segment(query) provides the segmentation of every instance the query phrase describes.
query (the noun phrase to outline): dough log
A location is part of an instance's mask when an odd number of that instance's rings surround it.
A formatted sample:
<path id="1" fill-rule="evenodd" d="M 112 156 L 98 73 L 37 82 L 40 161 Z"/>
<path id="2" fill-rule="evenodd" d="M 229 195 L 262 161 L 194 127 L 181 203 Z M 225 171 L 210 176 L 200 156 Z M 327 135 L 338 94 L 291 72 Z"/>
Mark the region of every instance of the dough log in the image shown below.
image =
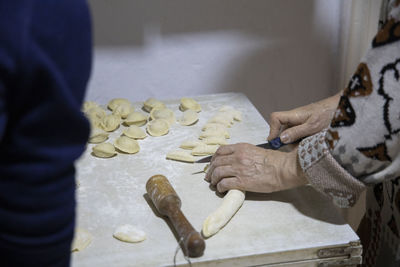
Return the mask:
<path id="1" fill-rule="evenodd" d="M 209 237 L 215 234 L 226 225 L 239 209 L 242 205 L 244 201 L 245 197 L 245 191 L 233 189 L 228 191 L 227 195 L 225 196 L 221 205 L 212 213 L 207 217 L 203 224 L 202 233 L 204 237 Z"/>

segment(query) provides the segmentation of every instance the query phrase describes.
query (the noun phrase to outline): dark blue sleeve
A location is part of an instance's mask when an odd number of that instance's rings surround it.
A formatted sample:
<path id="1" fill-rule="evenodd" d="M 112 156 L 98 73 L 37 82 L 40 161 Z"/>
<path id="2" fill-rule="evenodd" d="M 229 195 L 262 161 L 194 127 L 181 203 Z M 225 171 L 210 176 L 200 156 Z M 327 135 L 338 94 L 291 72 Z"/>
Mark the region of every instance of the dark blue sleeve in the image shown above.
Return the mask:
<path id="1" fill-rule="evenodd" d="M 70 259 L 70 247 L 73 234 L 75 215 L 75 175 L 74 162 L 83 152 L 89 132 L 89 125 L 80 110 L 91 68 L 91 28 L 88 7 L 85 0 L 20 0 L 16 1 L 0 0 L 0 187 L 0 266 L 68 266 Z"/>

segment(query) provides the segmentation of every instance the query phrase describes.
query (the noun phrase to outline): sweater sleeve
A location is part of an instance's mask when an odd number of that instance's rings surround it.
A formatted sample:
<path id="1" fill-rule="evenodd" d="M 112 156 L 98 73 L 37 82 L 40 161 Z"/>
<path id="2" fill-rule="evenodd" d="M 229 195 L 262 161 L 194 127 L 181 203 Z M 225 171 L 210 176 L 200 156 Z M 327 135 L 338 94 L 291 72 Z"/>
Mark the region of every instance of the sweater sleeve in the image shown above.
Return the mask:
<path id="1" fill-rule="evenodd" d="M 360 194 L 364 190 L 366 185 L 379 183 L 384 180 L 396 178 L 400 175 L 400 141 L 399 137 L 400 129 L 400 3 L 391 0 L 386 8 L 389 12 L 366 55 L 362 60 L 341 96 L 338 106 L 329 128 L 305 139 L 300 143 L 298 153 L 300 164 L 310 183 L 316 188 L 331 198 L 339 207 L 349 207 L 355 204 Z"/>

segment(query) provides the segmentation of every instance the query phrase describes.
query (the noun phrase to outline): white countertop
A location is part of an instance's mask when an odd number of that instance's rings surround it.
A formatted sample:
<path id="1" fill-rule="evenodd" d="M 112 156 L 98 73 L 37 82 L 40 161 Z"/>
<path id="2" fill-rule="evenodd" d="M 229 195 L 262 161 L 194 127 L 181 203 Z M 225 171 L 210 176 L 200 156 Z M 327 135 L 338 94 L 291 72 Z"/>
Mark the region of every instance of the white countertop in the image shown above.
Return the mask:
<path id="1" fill-rule="evenodd" d="M 167 177 L 182 200 L 182 210 L 195 229 L 200 231 L 204 220 L 218 206 L 222 199 L 209 189 L 209 184 L 204 181 L 204 173 L 192 174 L 203 169 L 206 164 L 190 164 L 165 159 L 165 155 L 170 151 L 178 148 L 183 140 L 197 137 L 201 132 L 201 128 L 212 115 L 223 105 L 230 105 L 243 112 L 243 121 L 236 123 L 229 131 L 231 135 L 230 143 L 245 142 L 256 144 L 264 142 L 268 134 L 268 125 L 244 94 L 225 93 L 194 97 L 201 104 L 203 111 L 199 113 L 200 121 L 193 126 L 173 125 L 167 135 L 159 137 L 149 137 L 139 142 L 141 149 L 138 154 L 128 155 L 119 154 L 112 159 L 102 159 L 91 156 L 92 143 L 77 164 L 77 176 L 80 186 L 77 191 L 78 209 L 77 226 L 87 229 L 93 236 L 92 243 L 84 251 L 73 253 L 72 266 L 164 266 L 173 265 L 173 259 L 177 245 L 177 241 L 170 227 L 164 219 L 157 216 L 146 198 L 145 183 L 152 175 L 162 174 Z M 247 193 L 244 204 L 227 226 L 214 236 L 206 240 L 206 249 L 203 257 L 190 259 L 195 265 L 222 266 L 238 266 L 315 259 L 317 248 L 345 245 L 352 241 L 357 241 L 358 237 L 341 218 L 329 200 L 325 199 L 310 186 L 272 194 L 257 194 Z M 121 242 L 112 237 L 115 227 L 125 223 L 133 224 L 147 233 L 147 240 L 134 244 Z M 161 100 L 175 112 L 177 119 L 183 113 L 178 109 L 179 100 Z M 120 135 L 122 126 L 107 140 L 112 142 Z M 187 263 L 180 250 L 177 257 L 177 264 Z M 141 108 L 141 103 L 134 103 L 137 110 Z M 108 98 L 102 104 L 108 103 Z"/>

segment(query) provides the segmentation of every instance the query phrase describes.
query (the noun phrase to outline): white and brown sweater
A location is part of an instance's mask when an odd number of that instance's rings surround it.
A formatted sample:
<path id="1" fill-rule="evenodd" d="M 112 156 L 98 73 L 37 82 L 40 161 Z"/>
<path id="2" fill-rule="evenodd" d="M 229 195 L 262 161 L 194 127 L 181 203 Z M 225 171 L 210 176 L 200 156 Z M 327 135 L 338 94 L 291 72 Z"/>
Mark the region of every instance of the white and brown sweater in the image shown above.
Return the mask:
<path id="1" fill-rule="evenodd" d="M 382 4 L 381 20 L 379 30 L 372 42 L 370 48 L 355 72 L 341 96 L 338 107 L 329 128 L 305 139 L 300 143 L 298 151 L 300 164 L 310 183 L 317 189 L 330 197 L 338 207 L 349 207 L 355 204 L 362 191 L 367 189 L 367 203 L 366 214 L 362 221 L 358 232 L 361 238 L 364 249 L 364 266 L 400 266 L 400 0 L 384 0 Z"/>

